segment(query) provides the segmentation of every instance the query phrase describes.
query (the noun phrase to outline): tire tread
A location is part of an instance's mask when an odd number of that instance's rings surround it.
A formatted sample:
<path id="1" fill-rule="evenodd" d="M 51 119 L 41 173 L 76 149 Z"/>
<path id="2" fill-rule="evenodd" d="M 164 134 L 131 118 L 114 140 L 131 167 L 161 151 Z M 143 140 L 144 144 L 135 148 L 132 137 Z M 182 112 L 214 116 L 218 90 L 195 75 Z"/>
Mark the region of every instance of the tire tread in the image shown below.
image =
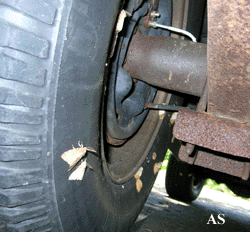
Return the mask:
<path id="1" fill-rule="evenodd" d="M 42 0 L 35 0 L 37 1 L 29 0 L 18 0 L 20 1 L 12 0 L 0 0 L 0 4 L 4 4 L 8 6 L 18 10 L 34 18 L 47 24 L 53 24 L 55 17 L 56 13 L 56 9 L 54 6 L 47 2 Z"/>
<path id="2" fill-rule="evenodd" d="M 46 76 L 46 69 L 37 66 L 31 65 L 21 61 L 14 59 L 11 57 L 1 53 L 0 58 L 0 76 L 3 78 L 26 83 L 33 85 L 42 86 L 45 84 Z"/>
<path id="3" fill-rule="evenodd" d="M 4 223 L 0 227 L 5 231 L 17 231 L 19 232 L 40 230 L 53 231 L 51 221 L 52 206 L 48 202 L 52 201 L 48 196 L 48 188 L 52 188 L 49 184 L 47 173 L 45 173 L 47 154 L 45 147 L 47 111 L 49 92 L 54 52 L 56 48 L 56 41 L 59 30 L 60 23 L 60 19 L 56 20 L 57 16 L 62 14 L 64 0 L 0 0 L 0 10 L 2 13 L 0 20 L 0 29 L 1 33 L 0 40 L 0 131 L 0 220 Z M 15 17 L 22 16 L 18 22 Z"/>
<path id="4" fill-rule="evenodd" d="M 0 46 L 9 48 L 24 52 L 37 57 L 42 58 L 47 58 L 49 54 L 49 49 L 50 45 L 49 41 L 46 40 L 26 31 L 22 30 L 19 28 L 13 26 L 6 23 L 0 22 L 0 31 L 1 31 L 3 35 L 8 35 L 6 36 L 0 37 Z"/>

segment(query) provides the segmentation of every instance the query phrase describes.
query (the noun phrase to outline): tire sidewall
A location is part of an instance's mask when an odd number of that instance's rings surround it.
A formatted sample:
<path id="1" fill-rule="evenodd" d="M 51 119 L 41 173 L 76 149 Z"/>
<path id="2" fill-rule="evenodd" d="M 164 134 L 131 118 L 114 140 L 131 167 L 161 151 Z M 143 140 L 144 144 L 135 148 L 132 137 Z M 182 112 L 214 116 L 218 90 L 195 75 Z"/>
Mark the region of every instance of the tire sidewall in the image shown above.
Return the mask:
<path id="1" fill-rule="evenodd" d="M 170 156 L 167 168 L 166 179 L 165 183 L 167 192 L 171 198 L 177 199 L 177 200 L 189 202 L 195 200 L 199 195 L 205 183 L 205 180 L 201 178 L 199 182 L 198 182 L 196 186 L 194 186 L 194 179 L 197 174 L 196 170 L 195 172 L 195 167 L 186 163 L 178 161 L 176 157 L 174 155 L 170 155 Z"/>
<path id="2" fill-rule="evenodd" d="M 116 184 L 111 181 L 103 169 L 100 146 L 101 142 L 101 111 L 105 64 L 112 32 L 119 7 L 119 1 L 92 1 L 87 5 L 81 1 L 73 1 L 67 29 L 66 40 L 63 48 L 55 102 L 49 111 L 54 113 L 53 133 L 53 155 L 54 159 L 53 166 L 56 200 L 61 223 L 64 231 L 127 231 L 132 225 L 144 204 L 148 196 L 156 177 L 155 164 L 163 160 L 171 137 L 171 125 L 167 123 L 171 115 L 167 114 L 164 120 L 166 126 L 161 128 L 157 137 L 142 166 L 144 171 L 140 181 L 144 184 L 140 192 L 136 187 L 136 179 L 134 178 L 123 184 Z M 68 164 L 61 159 L 61 155 L 66 151 L 78 146 L 79 140 L 85 146 L 94 148 L 98 155 L 87 153 L 87 162 L 92 166 L 93 170 L 87 169 L 82 181 L 69 181 Z M 157 152 L 157 159 L 152 160 L 153 152 Z"/>

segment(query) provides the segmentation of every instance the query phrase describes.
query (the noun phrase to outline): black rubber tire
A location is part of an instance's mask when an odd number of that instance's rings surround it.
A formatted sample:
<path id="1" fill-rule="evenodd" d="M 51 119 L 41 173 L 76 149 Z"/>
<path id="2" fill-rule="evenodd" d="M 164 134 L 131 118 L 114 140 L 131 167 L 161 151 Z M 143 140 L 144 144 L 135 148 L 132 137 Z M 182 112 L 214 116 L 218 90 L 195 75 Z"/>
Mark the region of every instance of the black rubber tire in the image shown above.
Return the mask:
<path id="1" fill-rule="evenodd" d="M 178 161 L 173 155 L 170 155 L 168 163 L 165 184 L 166 190 L 169 196 L 170 197 L 177 200 L 185 202 L 190 202 L 196 200 L 200 193 L 204 185 L 206 180 L 201 178 L 195 180 L 196 176 L 195 171 L 195 167 L 183 162 Z"/>
<path id="2" fill-rule="evenodd" d="M 103 164 L 101 145 L 101 122 L 105 65 L 112 33 L 120 4 L 118 0 L 101 1 L 97 0 L 86 1 L 82 0 L 40 0 L 36 1 L 26 0 L 19 1 L 9 0 L 2 0 L 0 9 L 5 13 L 1 15 L 0 29 L 1 33 L 0 42 L 0 173 L 0 227 L 2 231 L 82 231 L 128 231 L 137 217 L 147 198 L 155 180 L 159 165 L 163 158 L 170 142 L 172 126 L 169 122 L 170 114 L 162 114 L 154 113 L 162 124 L 157 134 L 153 135 L 146 156 L 142 165 L 143 173 L 140 179 L 143 184 L 141 191 L 136 186 L 136 178 L 132 178 L 123 184 L 117 184 L 111 181 Z M 62 160 L 61 155 L 66 151 L 72 149 L 73 144 L 76 148 L 79 141 L 83 142 L 84 146 L 93 147 L 97 152 L 97 156 L 91 153 L 87 155 L 88 162 L 94 169 L 87 169 L 83 181 L 69 181 L 68 164 Z M 152 121 L 149 127 L 156 122 Z"/>

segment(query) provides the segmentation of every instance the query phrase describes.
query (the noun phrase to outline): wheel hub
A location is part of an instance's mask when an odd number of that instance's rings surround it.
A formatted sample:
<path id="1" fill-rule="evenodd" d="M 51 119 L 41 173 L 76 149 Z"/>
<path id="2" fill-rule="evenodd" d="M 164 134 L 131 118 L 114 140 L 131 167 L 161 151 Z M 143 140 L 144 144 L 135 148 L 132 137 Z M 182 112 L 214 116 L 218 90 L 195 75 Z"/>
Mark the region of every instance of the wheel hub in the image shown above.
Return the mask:
<path id="1" fill-rule="evenodd" d="M 121 34 L 117 40 L 117 50 L 114 54 L 111 66 L 110 73 L 109 88 L 107 108 L 107 126 L 108 142 L 114 145 L 121 145 L 130 137 L 135 133 L 143 122 L 149 110 L 145 109 L 144 110 L 145 102 L 152 102 L 156 93 L 156 89 L 144 82 L 135 80 L 126 72 L 122 68 L 126 55 L 129 43 L 141 17 L 145 15 L 148 9 L 145 3 L 139 10 L 135 12 L 129 22 L 125 22 L 125 27 Z"/>

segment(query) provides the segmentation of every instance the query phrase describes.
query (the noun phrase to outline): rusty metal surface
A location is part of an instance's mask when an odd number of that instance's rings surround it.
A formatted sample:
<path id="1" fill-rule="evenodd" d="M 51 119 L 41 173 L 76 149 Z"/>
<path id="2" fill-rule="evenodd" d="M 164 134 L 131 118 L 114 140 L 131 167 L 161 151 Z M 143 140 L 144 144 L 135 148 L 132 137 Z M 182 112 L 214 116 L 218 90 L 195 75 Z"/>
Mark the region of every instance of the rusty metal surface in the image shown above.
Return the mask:
<path id="1" fill-rule="evenodd" d="M 151 12 L 150 10 L 146 16 L 145 15 L 144 23 L 144 27 L 147 29 L 149 29 L 149 23 L 151 19 Z"/>
<path id="2" fill-rule="evenodd" d="M 133 37 L 128 50 L 125 64 L 123 66 L 124 70 L 128 72 L 130 76 L 158 87 L 172 90 L 197 96 L 201 96 L 207 76 L 207 66 L 206 45 L 163 36 L 153 36 L 143 35 L 137 32 Z"/>
<path id="3" fill-rule="evenodd" d="M 196 111 L 199 112 L 205 112 L 207 107 L 208 95 L 208 84 L 207 80 L 206 80 L 202 95 L 200 99 L 199 100 Z"/>
<path id="4" fill-rule="evenodd" d="M 172 1 L 172 8 L 173 12 L 172 17 L 172 26 L 175 27 L 186 30 L 187 20 L 188 12 L 189 0 L 174 0 L 176 1 Z M 171 37 L 178 38 L 180 38 L 180 36 L 179 34 L 171 33 Z"/>
<path id="5" fill-rule="evenodd" d="M 209 96 L 208 111 L 217 116 L 221 116 L 233 119 L 242 122 L 250 122 L 250 68 L 250 34 L 249 30 L 250 26 L 250 6 L 249 1 L 243 0 L 236 0 L 232 1 L 224 0 L 208 0 L 208 68 L 209 90 Z"/>
<path id="6" fill-rule="evenodd" d="M 195 161 L 197 156 L 197 153 L 194 153 L 194 151 L 195 145 L 193 144 L 188 143 L 184 146 L 185 145 L 181 145 L 181 148 L 178 155 L 180 157 L 188 157 L 186 158 L 188 159 L 184 160 L 190 164 L 194 164 Z M 198 103 L 196 111 L 199 112 L 205 112 L 207 106 L 208 92 L 208 82 L 206 81 L 201 98 L 199 99 L 199 103 Z"/>
<path id="7" fill-rule="evenodd" d="M 176 120 L 173 132 L 174 137 L 180 140 L 196 145 L 217 151 L 233 155 L 240 157 L 250 158 L 250 124 L 243 124 L 228 120 L 224 119 L 220 119 L 206 113 L 202 113 L 181 108 Z"/>
<path id="8" fill-rule="evenodd" d="M 111 137 L 107 131 L 106 134 L 106 139 L 108 143 L 115 146 L 119 146 L 123 144 L 128 140 L 124 139 L 124 140 L 113 138 L 112 135 Z"/>
<path id="9" fill-rule="evenodd" d="M 242 177 L 242 179 L 247 180 L 248 180 L 250 173 L 250 162 L 245 162 L 244 165 Z"/>
<path id="10" fill-rule="evenodd" d="M 196 155 L 192 156 L 189 155 L 193 152 L 194 148 L 194 145 L 192 144 L 187 143 L 186 145 L 181 144 L 178 155 L 178 158 L 184 162 L 186 162 L 190 164 L 193 164 L 195 161 Z"/>
<path id="11" fill-rule="evenodd" d="M 181 146 L 180 151 L 178 157 L 181 161 L 185 162 L 213 170 L 216 171 L 222 172 L 230 175 L 239 177 L 245 180 L 249 179 L 249 166 L 245 167 L 247 163 L 215 155 L 209 152 L 200 151 L 196 151 L 195 159 L 193 163 L 189 162 L 190 158 L 189 154 L 186 151 L 186 146 L 182 145 Z"/>
<path id="12" fill-rule="evenodd" d="M 150 3 L 151 6 L 153 11 L 154 11 L 158 10 L 159 2 L 159 0 L 151 0 Z"/>
<path id="13" fill-rule="evenodd" d="M 217 156 L 213 154 L 201 151 L 199 151 L 197 155 L 197 156 L 196 160 L 194 164 L 200 166 L 225 173 L 230 175 L 235 176 L 242 178 L 244 169 L 244 162 L 242 162 L 219 156 Z M 248 175 L 249 177 L 249 172 Z"/>

